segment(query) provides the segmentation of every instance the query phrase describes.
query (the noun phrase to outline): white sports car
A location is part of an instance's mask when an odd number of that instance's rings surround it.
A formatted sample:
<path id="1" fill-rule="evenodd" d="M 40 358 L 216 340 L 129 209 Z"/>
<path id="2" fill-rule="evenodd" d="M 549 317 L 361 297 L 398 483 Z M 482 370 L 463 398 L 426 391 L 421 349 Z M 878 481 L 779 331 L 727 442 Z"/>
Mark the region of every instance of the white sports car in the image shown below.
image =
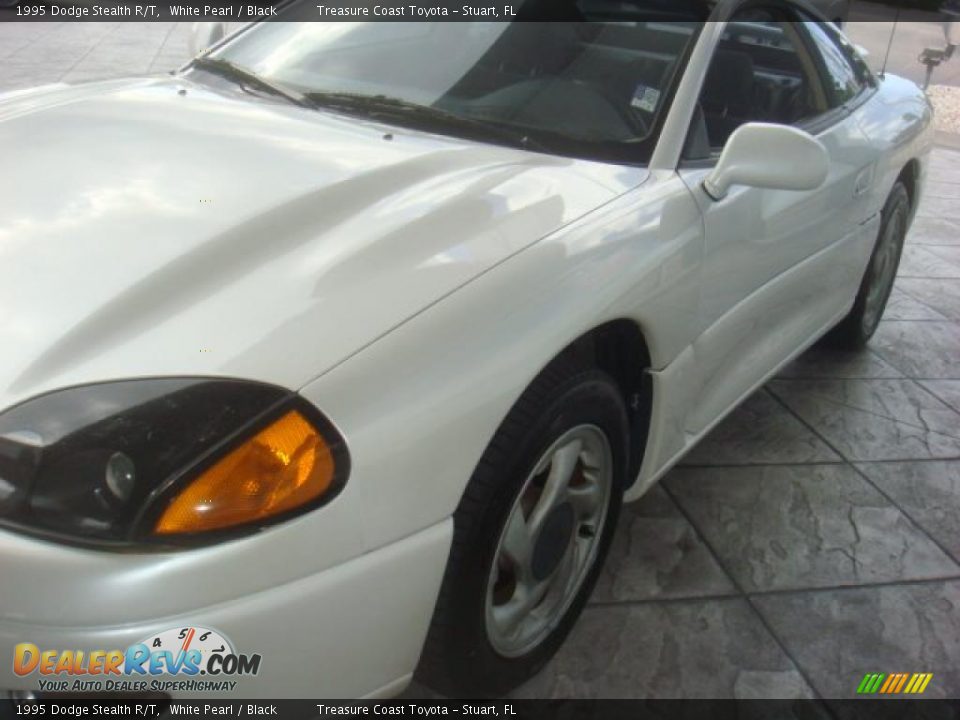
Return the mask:
<path id="1" fill-rule="evenodd" d="M 445 694 L 494 694 L 508 691 L 543 667 L 577 619 L 607 552 L 622 501 L 638 498 L 743 399 L 821 336 L 852 349 L 867 343 L 884 311 L 932 148 L 931 106 L 916 85 L 892 76 L 876 78 L 833 24 L 799 1 L 577 0 L 563 22 L 260 23 L 237 31 L 173 75 L 8 93 L 0 102 L 0 685 L 18 692 L 80 687 L 73 680 L 151 683 L 101 686 L 189 695 L 226 676 L 242 696 L 368 696 L 397 694 L 415 677 Z"/>

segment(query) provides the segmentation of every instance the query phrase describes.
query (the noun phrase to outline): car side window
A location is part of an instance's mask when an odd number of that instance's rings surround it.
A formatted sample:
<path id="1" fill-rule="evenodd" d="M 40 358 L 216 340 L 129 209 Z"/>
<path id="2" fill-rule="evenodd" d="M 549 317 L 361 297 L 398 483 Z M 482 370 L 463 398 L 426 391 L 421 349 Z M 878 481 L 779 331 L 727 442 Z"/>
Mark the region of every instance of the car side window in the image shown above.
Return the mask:
<path id="1" fill-rule="evenodd" d="M 752 9 L 736 14 L 725 31 L 708 71 L 685 151 L 685 159 L 704 159 L 719 152 L 736 129 L 747 122 L 765 122 L 792 125 L 802 124 L 830 110 L 828 98 L 815 62 L 793 23 L 779 20 L 774 10 Z"/>
<path id="2" fill-rule="evenodd" d="M 840 36 L 831 28 L 820 22 L 805 21 L 801 24 L 811 40 L 819 55 L 817 59 L 826 82 L 831 107 L 840 107 L 852 100 L 864 90 L 869 81 L 863 74 L 863 68 L 853 64 L 852 49 L 845 48 L 840 43 Z"/>

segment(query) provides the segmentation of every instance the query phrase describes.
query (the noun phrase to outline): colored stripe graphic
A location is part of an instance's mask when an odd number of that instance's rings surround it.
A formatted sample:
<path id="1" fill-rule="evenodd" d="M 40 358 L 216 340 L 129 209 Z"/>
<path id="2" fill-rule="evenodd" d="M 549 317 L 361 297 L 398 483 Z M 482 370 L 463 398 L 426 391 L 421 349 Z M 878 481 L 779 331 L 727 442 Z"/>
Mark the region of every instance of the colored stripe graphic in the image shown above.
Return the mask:
<path id="1" fill-rule="evenodd" d="M 900 693 L 904 686 L 908 678 L 908 674 L 903 673 L 899 682 L 894 692 L 896 693 Z"/>
<path id="2" fill-rule="evenodd" d="M 864 677 L 859 686 L 857 692 L 859 694 L 872 694 L 876 692 L 885 677 L 885 675 L 881 673 L 867 673 Z"/>
<path id="3" fill-rule="evenodd" d="M 887 678 L 883 684 L 879 692 L 882 694 L 885 694 L 889 692 L 892 684 L 895 684 L 899 679 L 899 674 L 890 674 Z"/>
<path id="4" fill-rule="evenodd" d="M 857 694 L 920 694 L 924 692 L 932 679 L 933 673 L 866 673 L 857 688 Z"/>
<path id="5" fill-rule="evenodd" d="M 918 694 L 924 691 L 932 678 L 932 674 L 928 673 L 916 674 L 911 680 L 904 692 L 908 692 L 912 694 Z"/>

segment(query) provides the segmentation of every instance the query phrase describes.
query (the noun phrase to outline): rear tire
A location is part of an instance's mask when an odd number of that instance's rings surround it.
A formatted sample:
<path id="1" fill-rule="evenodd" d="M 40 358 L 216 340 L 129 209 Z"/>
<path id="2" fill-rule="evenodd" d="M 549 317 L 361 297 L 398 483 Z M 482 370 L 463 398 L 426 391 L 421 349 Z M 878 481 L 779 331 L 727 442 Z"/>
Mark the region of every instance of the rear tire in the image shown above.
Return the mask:
<path id="1" fill-rule="evenodd" d="M 610 545 L 621 504 L 628 463 L 628 423 L 623 401 L 615 382 L 606 373 L 567 366 L 547 368 L 517 402 L 490 443 L 469 482 L 454 517 L 454 539 L 438 601 L 417 674 L 423 683 L 449 696 L 496 696 L 504 694 L 536 674 L 560 647 L 588 599 Z"/>
<path id="2" fill-rule="evenodd" d="M 865 272 L 852 310 L 827 336 L 828 343 L 840 349 L 859 350 L 867 344 L 876 331 L 885 309 L 894 285 L 904 245 L 911 210 L 909 193 L 903 183 L 898 181 L 894 186 L 882 211 L 880 227 L 876 244 Z"/>

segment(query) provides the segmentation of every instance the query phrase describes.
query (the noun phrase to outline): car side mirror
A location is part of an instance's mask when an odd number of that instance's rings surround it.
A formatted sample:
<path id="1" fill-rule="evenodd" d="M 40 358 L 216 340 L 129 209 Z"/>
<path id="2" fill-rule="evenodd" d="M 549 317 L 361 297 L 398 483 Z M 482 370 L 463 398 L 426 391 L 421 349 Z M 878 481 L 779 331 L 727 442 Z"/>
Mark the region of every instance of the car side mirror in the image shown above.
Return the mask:
<path id="1" fill-rule="evenodd" d="M 761 188 L 802 191 L 816 189 L 825 182 L 829 169 L 828 154 L 823 144 L 808 133 L 790 126 L 762 123 L 749 123 L 738 128 L 729 138 L 714 169 L 703 183 L 704 189 L 711 198 L 717 201 L 724 199 L 732 186 L 738 185 Z"/>
<path id="2" fill-rule="evenodd" d="M 193 24 L 189 37 L 188 44 L 191 56 L 196 56 L 208 49 L 221 40 L 226 35 L 226 27 L 224 22 L 199 22 Z"/>

